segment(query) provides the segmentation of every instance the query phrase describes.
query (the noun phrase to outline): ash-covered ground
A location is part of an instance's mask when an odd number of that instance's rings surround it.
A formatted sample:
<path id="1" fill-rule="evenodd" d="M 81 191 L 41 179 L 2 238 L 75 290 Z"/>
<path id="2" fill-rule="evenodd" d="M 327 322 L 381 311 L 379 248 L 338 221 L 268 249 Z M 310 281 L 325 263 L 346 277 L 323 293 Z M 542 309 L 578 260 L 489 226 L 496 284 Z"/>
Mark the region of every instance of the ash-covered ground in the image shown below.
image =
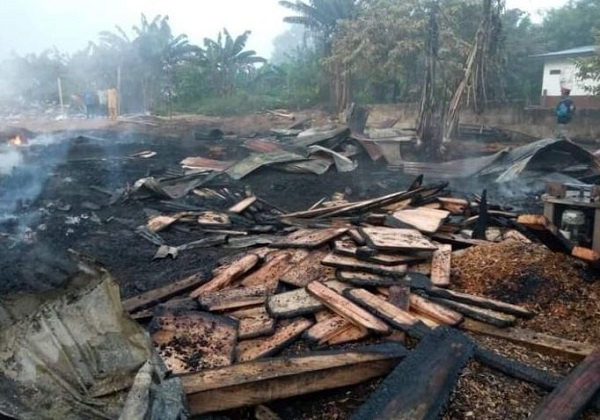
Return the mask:
<path id="1" fill-rule="evenodd" d="M 118 195 L 142 177 L 152 176 L 159 177 L 182 171 L 178 162 L 189 156 L 213 157 L 226 160 L 235 160 L 247 156 L 251 152 L 242 147 L 242 138 L 221 140 L 196 140 L 192 135 L 178 138 L 104 131 L 67 132 L 37 136 L 22 147 L 3 145 L 2 171 L 0 175 L 0 239 L 4 251 L 0 256 L 0 293 L 47 290 L 60 284 L 69 272 L 67 253 L 71 249 L 89 255 L 106 265 L 120 283 L 123 296 L 130 296 L 168 283 L 195 272 L 209 272 L 219 259 L 231 252 L 221 248 L 198 249 L 181 253 L 177 259 L 152 260 L 157 247 L 135 233 L 135 227 L 145 224 L 149 213 L 165 211 L 164 202 L 154 198 L 142 200 L 134 198 L 124 199 Z M 227 188 L 233 191 L 250 191 L 281 209 L 291 211 L 306 209 L 322 198 L 341 192 L 348 201 L 374 197 L 407 188 L 412 179 L 399 172 L 389 172 L 383 163 L 373 162 L 364 154 L 359 157 L 358 169 L 348 173 L 339 173 L 333 169 L 323 175 L 294 174 L 263 168 L 238 181 L 220 178 L 205 187 Z M 489 190 L 490 201 L 521 206 L 538 206 L 537 197 L 504 186 Z M 160 233 L 169 244 L 174 246 L 202 238 L 207 233 L 194 230 L 171 229 Z M 189 195 L 181 202 L 207 210 L 220 210 L 233 203 L 217 202 Z M 477 182 L 455 181 L 450 185 L 455 195 L 459 196 L 481 191 L 484 186 Z M 156 151 L 156 156 L 146 159 L 129 156 L 144 150 Z M 436 182 L 426 177 L 425 182 Z"/>
<path id="2" fill-rule="evenodd" d="M 152 259 L 158 247 L 135 233 L 137 227 L 146 223 L 150 214 L 173 213 L 173 202 L 205 210 L 226 210 L 235 200 L 214 200 L 190 194 L 180 200 L 166 200 L 154 197 L 144 199 L 125 194 L 138 179 L 149 176 L 161 177 L 181 173 L 180 161 L 189 155 L 236 161 L 251 153 L 242 146 L 243 137 L 216 141 L 195 140 L 194 136 L 168 136 L 126 133 L 114 131 L 82 131 L 38 136 L 22 147 L 3 145 L 0 163 L 0 263 L 0 295 L 21 291 L 35 292 L 54 288 L 63 282 L 74 269 L 69 253 L 70 249 L 90 256 L 102 262 L 120 282 L 122 297 L 129 297 L 199 272 L 208 275 L 222 257 L 240 251 L 217 247 L 184 251 L 175 259 Z M 234 195 L 249 191 L 285 211 L 305 210 L 320 200 L 341 193 L 349 202 L 406 189 L 413 179 L 398 172 L 388 171 L 384 163 L 371 161 L 366 154 L 358 157 L 358 169 L 348 173 L 339 173 L 333 169 L 321 176 L 293 174 L 269 169 L 258 170 L 240 181 L 234 181 L 223 176 L 204 186 L 218 190 L 225 188 Z M 472 362 L 462 376 L 444 418 L 525 418 L 545 394 L 534 386 L 512 379 Z M 375 380 L 361 385 L 268 404 L 283 418 L 323 419 L 346 418 L 364 402 L 380 382 Z M 453 196 L 470 198 L 487 187 L 489 202 L 538 213 L 541 209 L 538 192 L 523 185 L 494 185 L 474 180 L 449 181 Z M 549 358 L 537 360 L 538 355 L 490 339 L 484 343 L 503 350 L 511 357 L 521 356 L 524 362 L 564 374 L 573 368 L 572 364 L 559 363 Z M 175 246 L 206 237 L 206 231 L 177 224 L 160 233 L 168 244 Z M 238 410 L 218 418 L 252 418 L 249 410 Z M 555 323 L 534 326 L 549 334 L 562 334 Z M 502 272 L 488 259 L 501 257 L 492 252 L 481 264 L 494 272 Z M 130 156 L 145 150 L 156 151 L 156 156 L 147 159 Z M 583 297 L 596 292 L 597 283 L 589 283 L 583 289 Z M 475 293 L 486 281 L 474 281 L 466 290 Z M 293 354 L 306 350 L 298 343 L 283 352 Z M 425 184 L 439 181 L 425 176 Z M 573 287 L 577 288 L 580 280 L 572 278 Z M 474 266 L 471 273 L 479 273 L 480 269 Z M 596 325 L 593 316 L 587 325 Z M 595 413 L 588 413 L 586 418 L 594 418 Z"/>

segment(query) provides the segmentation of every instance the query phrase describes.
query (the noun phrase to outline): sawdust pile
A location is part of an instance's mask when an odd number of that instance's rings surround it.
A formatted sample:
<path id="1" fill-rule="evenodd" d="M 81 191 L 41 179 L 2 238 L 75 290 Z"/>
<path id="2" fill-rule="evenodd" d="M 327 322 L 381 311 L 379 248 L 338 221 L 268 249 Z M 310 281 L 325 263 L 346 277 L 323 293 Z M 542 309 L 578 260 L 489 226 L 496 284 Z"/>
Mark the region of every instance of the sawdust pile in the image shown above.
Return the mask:
<path id="1" fill-rule="evenodd" d="M 600 343 L 600 333 L 596 327 L 600 321 L 600 284 L 597 273 L 592 272 L 585 264 L 567 255 L 552 252 L 542 245 L 513 242 L 505 242 L 486 246 L 474 247 L 453 259 L 453 287 L 462 291 L 525 306 L 536 312 L 537 316 L 528 321 L 519 321 L 519 325 L 539 331 L 575 340 Z"/>

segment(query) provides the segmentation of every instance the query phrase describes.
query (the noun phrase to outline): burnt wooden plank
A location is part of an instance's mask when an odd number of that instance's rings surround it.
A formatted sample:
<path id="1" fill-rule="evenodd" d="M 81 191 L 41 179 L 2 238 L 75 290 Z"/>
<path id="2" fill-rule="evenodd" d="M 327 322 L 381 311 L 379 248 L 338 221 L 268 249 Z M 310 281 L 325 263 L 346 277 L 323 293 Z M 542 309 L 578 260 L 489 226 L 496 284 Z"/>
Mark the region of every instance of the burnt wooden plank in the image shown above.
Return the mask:
<path id="1" fill-rule="evenodd" d="M 472 238 L 477 239 L 486 240 L 486 231 L 488 227 L 489 223 L 488 205 L 487 198 L 487 190 L 484 189 L 482 193 L 480 202 L 479 203 L 479 216 L 476 222 L 476 224 L 473 230 Z"/>
<path id="2" fill-rule="evenodd" d="M 176 314 L 168 313 L 155 317 L 151 326 L 153 343 L 161 357 L 169 369 L 176 373 L 192 372 L 212 368 L 227 366 L 232 364 L 237 334 L 237 323 L 231 319 L 201 312 L 186 312 Z"/>
<path id="3" fill-rule="evenodd" d="M 557 337 L 522 328 L 500 328 L 470 319 L 465 319 L 460 327 L 465 330 L 487 336 L 504 339 L 511 342 L 530 348 L 540 352 L 552 355 L 557 355 L 575 360 L 581 360 L 592 352 L 596 346 L 586 343 L 578 342 Z"/>
<path id="4" fill-rule="evenodd" d="M 416 229 L 421 232 L 428 233 L 436 233 L 440 227 L 450 214 L 450 211 L 426 208 L 420 207 L 422 208 L 408 209 L 401 210 L 392 214 L 392 218 L 401 223 L 409 227 Z"/>
<path id="5" fill-rule="evenodd" d="M 343 282 L 362 287 L 367 286 L 391 286 L 399 284 L 399 279 L 397 278 L 374 274 L 355 271 L 336 270 L 336 278 Z"/>
<path id="6" fill-rule="evenodd" d="M 574 245 L 567 239 L 563 235 L 556 226 L 543 215 L 527 214 L 521 215 L 517 218 L 517 223 L 522 226 L 526 227 L 529 233 L 554 252 L 560 252 L 568 254 L 572 252 Z"/>
<path id="7" fill-rule="evenodd" d="M 227 289 L 219 291 L 204 293 L 197 299 L 199 306 L 203 309 L 211 312 L 229 310 L 265 303 L 269 292 L 264 286 L 257 286 L 255 287 L 246 287 Z"/>
<path id="8" fill-rule="evenodd" d="M 391 286 L 387 291 L 387 298 L 388 302 L 402 310 L 409 312 L 410 308 L 410 287 L 404 285 L 399 286 Z M 406 338 L 406 333 L 399 331 L 394 331 L 388 339 L 395 340 L 405 344 Z"/>
<path id="9" fill-rule="evenodd" d="M 245 362 L 272 355 L 280 351 L 296 339 L 307 329 L 311 327 L 312 321 L 303 318 L 299 318 L 286 325 L 276 328 L 275 332 L 272 336 L 239 342 L 236 349 L 236 360 L 239 362 Z"/>
<path id="10" fill-rule="evenodd" d="M 351 257 L 371 263 L 385 265 L 391 265 L 410 264 L 425 260 L 428 256 L 421 253 L 402 254 L 396 253 L 387 253 L 375 250 L 368 247 L 357 247 L 353 240 L 345 239 L 335 241 L 334 246 L 334 253 L 341 255 Z"/>
<path id="11" fill-rule="evenodd" d="M 255 287 L 260 286 L 266 288 L 268 291 L 273 292 L 277 289 L 280 276 L 290 268 L 291 255 L 288 253 L 281 253 L 267 260 L 262 266 L 255 271 L 244 278 L 241 282 L 242 285 L 246 287 Z"/>
<path id="12" fill-rule="evenodd" d="M 251 310 L 241 310 L 228 315 L 238 320 L 238 340 L 245 340 L 274 334 L 275 328 L 275 320 L 269 315 L 264 306 L 260 306 Z"/>
<path id="13" fill-rule="evenodd" d="M 463 316 L 459 313 L 455 311 L 433 302 L 414 294 L 410 294 L 410 304 L 411 310 L 446 325 L 458 325 L 463 320 Z"/>
<path id="14" fill-rule="evenodd" d="M 317 299 L 309 294 L 304 287 L 292 291 L 281 293 L 271 296 L 267 300 L 267 310 L 272 317 L 277 318 L 291 318 L 299 316 L 309 315 L 321 310 L 324 309 L 324 305 Z"/>
<path id="15" fill-rule="evenodd" d="M 358 229 L 365 238 L 369 246 L 380 250 L 389 251 L 433 251 L 438 248 L 432 243 L 417 230 L 413 229 L 409 229 L 382 227 L 366 227 Z"/>
<path id="16" fill-rule="evenodd" d="M 407 266 L 405 265 L 401 265 L 389 266 L 360 261 L 354 258 L 331 253 L 322 260 L 322 264 L 328 266 L 340 269 L 352 271 L 358 271 L 395 277 L 402 277 L 406 274 Z"/>
<path id="17" fill-rule="evenodd" d="M 382 287 L 398 285 L 404 285 L 419 289 L 431 287 L 431 285 L 429 277 L 420 273 L 414 272 L 408 272 L 404 277 L 394 277 L 357 271 L 341 270 L 336 270 L 336 278 L 341 281 L 341 282 L 360 287 Z"/>
<path id="18" fill-rule="evenodd" d="M 367 245 L 366 244 L 366 242 L 364 238 L 357 229 L 349 229 L 347 233 L 349 237 L 353 240 L 356 245 L 361 246 Z"/>
<path id="19" fill-rule="evenodd" d="M 227 227 L 231 226 L 231 222 L 230 218 L 227 214 L 211 211 L 207 211 L 198 213 L 196 220 L 199 225 L 207 227 Z"/>
<path id="20" fill-rule="evenodd" d="M 394 370 L 379 386 L 376 390 L 352 417 L 353 420 L 395 419 L 402 420 L 436 419 L 440 416 L 446 404 L 462 370 L 473 354 L 474 344 L 466 336 L 448 328 L 438 328 L 426 336 L 418 345 Z"/>
<path id="21" fill-rule="evenodd" d="M 368 331 L 365 329 L 354 325 L 349 321 L 338 315 L 332 317 L 321 321 L 314 325 L 306 332 L 305 337 L 308 340 L 318 345 L 328 344 L 329 345 L 341 344 L 359 340 L 368 336 Z"/>
<path id="22" fill-rule="evenodd" d="M 491 368 L 514 378 L 536 385 L 545 390 L 552 390 L 557 386 L 561 379 L 561 377 L 540 369 L 535 368 L 500 355 L 481 346 L 478 346 L 475 351 L 475 359 L 479 362 L 484 364 Z"/>
<path id="23" fill-rule="evenodd" d="M 375 345 L 344 352 L 332 351 L 306 356 L 273 358 L 238 364 L 224 368 L 209 370 L 181 377 L 192 416 L 207 413 L 254 405 L 280 399 L 357 384 L 386 374 L 409 352 L 398 343 L 388 343 L 383 345 Z"/>
<path id="24" fill-rule="evenodd" d="M 199 274 L 195 274 L 179 280 L 160 288 L 154 289 L 137 296 L 124 300 L 122 303 L 124 310 L 130 312 L 143 308 L 154 305 L 171 297 L 185 292 L 193 288 L 197 287 L 205 281 L 205 278 Z"/>
<path id="25" fill-rule="evenodd" d="M 469 206 L 469 202 L 466 200 L 458 198 L 446 197 L 438 197 L 437 199 L 441 204 L 443 209 L 447 210 L 454 214 L 462 214 Z"/>
<path id="26" fill-rule="evenodd" d="M 307 330 L 304 337 L 308 340 L 315 343 L 320 344 L 327 341 L 328 338 L 347 326 L 352 324 L 349 321 L 338 315 L 333 316 L 318 322 Z"/>
<path id="27" fill-rule="evenodd" d="M 257 201 L 257 197 L 253 196 L 250 196 L 245 198 L 228 209 L 228 211 L 235 214 L 239 214 L 245 211 Z"/>
<path id="28" fill-rule="evenodd" d="M 579 246 L 575 246 L 572 250 L 571 255 L 576 258 L 580 259 L 597 268 L 600 268 L 600 254 L 592 249 L 587 248 Z"/>
<path id="29" fill-rule="evenodd" d="M 340 294 L 321 283 L 317 282 L 311 282 L 307 287 L 307 291 L 322 302 L 326 307 L 350 321 L 355 325 L 366 329 L 375 333 L 384 334 L 389 333 L 390 329 L 384 322 L 350 301 Z"/>
<path id="30" fill-rule="evenodd" d="M 343 208 L 326 213 L 326 217 L 338 216 L 360 212 L 363 213 L 373 209 L 380 208 L 402 201 L 409 199 L 413 199 L 421 195 L 431 194 L 444 189 L 449 184 L 445 183 L 441 183 L 438 185 L 418 188 L 412 191 L 392 193 L 381 197 L 352 204 Z"/>
<path id="31" fill-rule="evenodd" d="M 439 298 L 431 298 L 432 302 L 438 303 L 453 310 L 473 319 L 498 327 L 508 327 L 512 325 L 517 321 L 515 316 L 491 310 L 453 301 L 451 300 Z"/>
<path id="32" fill-rule="evenodd" d="M 438 297 L 477 306 L 484 308 L 506 313 L 525 318 L 531 318 L 534 314 L 533 312 L 525 308 L 519 306 L 496 300 L 468 294 L 441 288 L 424 288 L 424 292 L 430 296 Z"/>
<path id="33" fill-rule="evenodd" d="M 324 245 L 330 241 L 344 234 L 347 230 L 347 228 L 330 228 L 328 229 L 300 229 L 272 243 L 271 246 L 280 248 L 285 247 L 289 247 L 310 248 L 308 249 L 318 248 Z"/>
<path id="34" fill-rule="evenodd" d="M 410 287 L 403 285 L 401 286 L 390 286 L 388 296 L 388 301 L 393 305 L 403 310 L 408 312 L 410 307 Z"/>
<path id="35" fill-rule="evenodd" d="M 253 268 L 261 259 L 255 254 L 248 254 L 235 261 L 228 266 L 218 271 L 218 273 L 208 282 L 199 287 L 190 293 L 190 297 L 197 298 L 204 293 L 216 291 L 220 290 L 230 285 L 234 281 Z"/>
<path id="36" fill-rule="evenodd" d="M 329 253 L 329 248 L 324 248 L 322 249 L 314 250 L 307 256 L 281 275 L 279 281 L 299 287 L 303 287 L 312 281 L 332 278 L 334 271 L 332 268 L 322 265 L 321 262 Z"/>
<path id="37" fill-rule="evenodd" d="M 344 344 L 357 341 L 363 339 L 369 335 L 368 331 L 364 329 L 351 324 L 349 324 L 332 334 L 327 337 L 326 342 L 327 345 L 337 345 Z"/>
<path id="38" fill-rule="evenodd" d="M 431 263 L 431 281 L 434 286 L 442 287 L 449 286 L 450 282 L 451 266 L 452 246 L 448 244 L 440 244 L 435 252 L 434 251 Z"/>
<path id="39" fill-rule="evenodd" d="M 600 388 L 600 347 L 598 347 L 580 363 L 574 369 L 536 408 L 530 418 L 534 420 L 568 420 L 578 418 Z"/>
<path id="40" fill-rule="evenodd" d="M 389 324 L 396 328 L 408 333 L 416 337 L 421 337 L 426 334 L 429 330 L 423 323 L 413 315 L 395 306 L 386 300 L 363 289 L 347 289 L 343 295 L 370 312 L 383 319 Z"/>
<path id="41" fill-rule="evenodd" d="M 450 233 L 445 233 L 437 232 L 433 234 L 432 233 L 431 238 L 439 242 L 443 243 L 447 243 L 452 245 L 458 249 L 472 246 L 485 245 L 491 244 L 492 242 L 470 238 L 466 238 L 458 234 Z"/>

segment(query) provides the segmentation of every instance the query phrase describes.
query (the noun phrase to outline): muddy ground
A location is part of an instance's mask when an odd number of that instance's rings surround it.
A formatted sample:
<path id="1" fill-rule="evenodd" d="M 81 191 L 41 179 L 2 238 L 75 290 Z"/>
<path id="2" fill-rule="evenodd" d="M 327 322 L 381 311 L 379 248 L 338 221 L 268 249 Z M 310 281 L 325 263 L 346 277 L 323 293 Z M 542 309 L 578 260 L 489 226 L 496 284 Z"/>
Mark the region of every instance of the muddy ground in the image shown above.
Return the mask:
<path id="1" fill-rule="evenodd" d="M 22 166 L 8 175 L 0 175 L 0 202 L 5 209 L 15 208 L 0 218 L 0 294 L 47 290 L 60 284 L 73 269 L 68 256 L 69 248 L 88 255 L 105 264 L 121 285 L 122 296 L 126 298 L 199 272 L 208 276 L 220 259 L 237 251 L 220 248 L 198 249 L 182 252 L 177 259 L 152 260 L 157 247 L 136 234 L 134 228 L 145 223 L 151 211 L 166 211 L 169 206 L 155 198 L 114 200 L 119 190 L 128 188 L 141 177 L 179 173 L 179 161 L 188 156 L 201 156 L 222 159 L 239 159 L 249 154 L 238 138 L 218 141 L 196 140 L 193 131 L 204 131 L 219 125 L 224 131 L 249 136 L 266 129 L 268 121 L 252 127 L 240 124 L 228 129 L 221 120 L 174 124 L 167 130 L 145 126 L 143 130 L 124 130 L 118 126 L 79 127 L 77 131 L 61 132 L 36 140 L 22 150 Z M 260 170 L 239 181 L 220 179 L 206 186 L 238 192 L 249 190 L 278 208 L 289 211 L 306 209 L 322 198 L 341 192 L 347 200 L 357 200 L 405 189 L 412 179 L 397 172 L 389 172 L 384 164 L 373 162 L 363 154 L 355 171 L 343 174 L 332 170 L 322 176 L 291 174 L 268 169 Z M 535 387 L 503 376 L 472 362 L 463 374 L 445 418 L 452 419 L 523 419 L 546 394 Z M 373 381 L 364 385 L 269 404 L 283 418 L 322 419 L 345 419 L 367 398 L 379 381 Z M 540 209 L 537 197 L 520 192 L 517 186 L 501 189 L 489 185 L 491 200 L 535 211 Z M 177 245 L 205 237 L 207 233 L 196 229 L 179 228 L 160 232 L 168 244 Z M 180 201 L 198 208 L 216 210 L 227 208 L 232 202 L 202 199 L 191 195 Z M 455 182 L 451 186 L 457 196 L 479 191 L 487 185 L 471 182 Z M 572 363 L 553 364 L 536 354 L 523 360 L 530 362 L 540 359 L 540 366 L 547 366 L 564 375 L 573 367 Z M 518 348 L 490 340 L 486 344 L 502 347 L 512 356 L 519 353 Z M 154 150 L 158 155 L 149 159 L 128 157 L 143 150 Z M 218 418 L 252 418 L 248 410 L 240 410 Z M 595 414 L 587 413 L 588 418 L 596 418 Z"/>

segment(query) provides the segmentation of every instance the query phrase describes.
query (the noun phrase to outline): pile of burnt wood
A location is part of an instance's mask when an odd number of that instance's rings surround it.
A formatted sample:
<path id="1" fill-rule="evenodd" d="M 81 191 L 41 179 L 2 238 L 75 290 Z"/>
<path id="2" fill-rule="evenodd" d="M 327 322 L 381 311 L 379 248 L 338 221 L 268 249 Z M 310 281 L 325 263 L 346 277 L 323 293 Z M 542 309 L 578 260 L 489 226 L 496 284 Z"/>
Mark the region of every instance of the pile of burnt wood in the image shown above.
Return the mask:
<path id="1" fill-rule="evenodd" d="M 442 413 L 463 367 L 471 358 L 509 375 L 553 391 L 536 410 L 534 418 L 569 418 L 589 404 L 600 385 L 598 366 L 600 353 L 592 346 L 513 327 L 516 319 L 536 316 L 526 308 L 452 289 L 451 266 L 453 256 L 469 247 L 510 240 L 529 241 L 528 231 L 517 223 L 517 214 L 487 203 L 485 194 L 472 200 L 449 197 L 445 185 L 422 186 L 418 179 L 408 190 L 357 202 L 319 203 L 309 210 L 275 216 L 284 229 L 259 248 L 244 236 L 249 248 L 223 261 L 208 278 L 197 274 L 124 301 L 124 309 L 141 322 L 147 322 L 156 348 L 173 374 L 181 377 L 193 415 L 248 406 L 256 406 L 269 401 L 356 384 L 388 375 L 354 418 L 434 418 Z M 565 379 L 510 359 L 480 345 L 464 331 L 503 339 L 584 361 Z M 234 209 L 236 215 L 243 215 L 256 200 L 247 196 Z"/>

